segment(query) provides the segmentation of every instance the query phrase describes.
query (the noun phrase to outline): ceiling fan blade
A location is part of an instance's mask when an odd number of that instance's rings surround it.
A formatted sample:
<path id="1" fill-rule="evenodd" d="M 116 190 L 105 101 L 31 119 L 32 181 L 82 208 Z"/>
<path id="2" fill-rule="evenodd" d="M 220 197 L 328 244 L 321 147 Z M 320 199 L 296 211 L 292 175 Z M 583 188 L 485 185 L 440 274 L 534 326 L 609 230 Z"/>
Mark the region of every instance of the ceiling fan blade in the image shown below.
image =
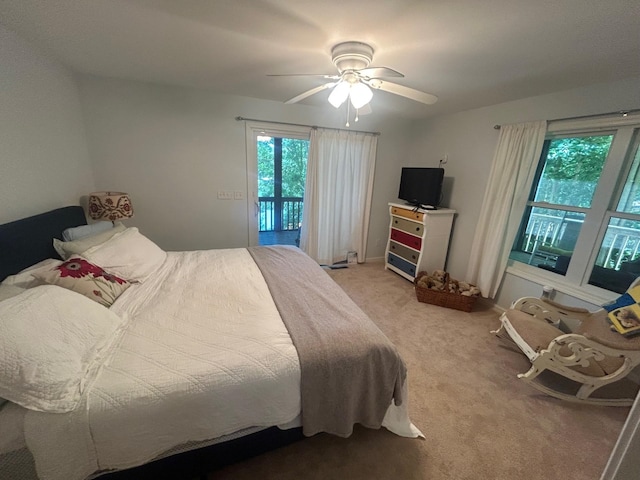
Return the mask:
<path id="1" fill-rule="evenodd" d="M 404 76 L 403 74 L 397 71 L 387 67 L 368 67 L 357 71 L 359 75 L 370 79 L 384 77 L 394 77 L 403 78 Z"/>
<path id="2" fill-rule="evenodd" d="M 436 96 L 394 83 L 384 81 L 376 79 L 366 82 L 366 83 L 373 88 L 385 91 L 408 98 L 412 100 L 427 104 L 434 104 L 438 99 Z"/>
<path id="3" fill-rule="evenodd" d="M 336 85 L 336 82 L 330 82 L 313 88 L 300 94 L 297 96 L 290 99 L 285 102 L 285 104 L 291 104 L 296 103 L 308 97 L 328 88 L 330 88 Z"/>

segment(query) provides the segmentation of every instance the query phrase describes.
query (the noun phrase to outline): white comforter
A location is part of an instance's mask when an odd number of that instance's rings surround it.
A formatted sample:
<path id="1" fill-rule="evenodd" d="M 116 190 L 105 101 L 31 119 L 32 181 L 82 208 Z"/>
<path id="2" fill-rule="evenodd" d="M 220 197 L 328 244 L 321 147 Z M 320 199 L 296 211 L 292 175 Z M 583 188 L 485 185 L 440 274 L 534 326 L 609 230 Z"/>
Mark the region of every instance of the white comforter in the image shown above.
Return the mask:
<path id="1" fill-rule="evenodd" d="M 284 424 L 294 419 L 300 412 L 300 375 L 297 355 L 260 272 L 245 249 L 172 253 L 156 275 L 141 285 L 129 289 L 111 308 L 118 314 L 127 313 L 130 320 L 118 345 L 89 390 L 83 406 L 68 414 L 27 413 L 25 425 L 26 441 L 35 458 L 39 476 L 44 479 L 70 480 L 83 478 L 99 469 L 130 467 L 149 460 L 172 446 L 191 440 L 197 441 L 219 436 L 252 426 Z"/>
<path id="2" fill-rule="evenodd" d="M 111 308 L 130 320 L 78 409 L 65 415 L 28 411 L 25 420 L 26 443 L 34 456 L 39 477 L 46 480 L 67 480 L 82 479 L 99 470 L 129 467 L 145 463 L 173 446 L 217 437 L 250 427 L 286 425 L 300 414 L 300 370 L 296 350 L 273 302 L 261 273 L 246 249 L 170 253 L 154 276 L 143 284 L 129 288 Z M 400 435 L 417 436 L 421 434 L 409 421 L 405 402 L 401 408 L 391 406 L 383 425 Z"/>

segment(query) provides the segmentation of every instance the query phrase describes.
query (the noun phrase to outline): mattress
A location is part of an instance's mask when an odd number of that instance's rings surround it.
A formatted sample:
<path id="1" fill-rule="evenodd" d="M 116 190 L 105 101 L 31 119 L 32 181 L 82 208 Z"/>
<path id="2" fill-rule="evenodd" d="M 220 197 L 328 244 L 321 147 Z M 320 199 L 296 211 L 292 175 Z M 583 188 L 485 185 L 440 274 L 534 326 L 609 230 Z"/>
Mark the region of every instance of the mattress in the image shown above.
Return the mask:
<path id="1" fill-rule="evenodd" d="M 170 252 L 164 264 L 144 283 L 132 286 L 120 296 L 110 309 L 127 320 L 125 328 L 102 365 L 93 383 L 88 385 L 80 407 L 69 413 L 22 412 L 24 440 L 35 460 L 39 477 L 43 480 L 80 480 L 104 471 L 127 468 L 148 462 L 181 446 L 188 448 L 273 426 L 298 427 L 301 408 L 300 364 L 296 350 L 260 271 L 245 248 L 188 252 Z M 390 405 L 382 424 L 397 434 L 412 437 L 422 435 L 409 421 L 406 399 L 400 406 Z M 18 448 L 21 440 L 17 434 L 12 445 Z M 17 418 L 12 428 L 18 431 L 21 420 Z M 408 399 L 405 382 L 402 398 Z"/>
<path id="2" fill-rule="evenodd" d="M 79 408 L 64 415 L 29 411 L 25 419 L 25 440 L 35 458 L 39 476 L 43 479 L 62 480 L 82 479 L 96 471 L 126 468 L 146 462 L 175 445 L 218 437 L 251 427 L 285 424 L 297 417 L 300 411 L 300 376 L 297 355 L 260 272 L 245 249 L 172 253 L 152 278 L 127 290 L 111 308 L 115 313 L 130 318 L 119 343 L 105 363 Z"/>

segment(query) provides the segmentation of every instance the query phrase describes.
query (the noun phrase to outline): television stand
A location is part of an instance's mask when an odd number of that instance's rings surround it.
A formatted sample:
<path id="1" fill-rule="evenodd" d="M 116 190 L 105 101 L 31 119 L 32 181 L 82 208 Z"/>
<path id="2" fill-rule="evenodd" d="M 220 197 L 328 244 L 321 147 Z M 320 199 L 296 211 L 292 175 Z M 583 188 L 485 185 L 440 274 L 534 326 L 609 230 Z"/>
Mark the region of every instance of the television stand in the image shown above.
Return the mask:
<path id="1" fill-rule="evenodd" d="M 438 269 L 444 269 L 448 248 L 453 219 L 455 211 L 451 209 L 429 209 L 408 205 L 389 203 L 390 211 L 390 221 L 389 236 L 385 256 L 385 268 L 391 270 L 412 282 L 420 271 L 431 273 Z"/>

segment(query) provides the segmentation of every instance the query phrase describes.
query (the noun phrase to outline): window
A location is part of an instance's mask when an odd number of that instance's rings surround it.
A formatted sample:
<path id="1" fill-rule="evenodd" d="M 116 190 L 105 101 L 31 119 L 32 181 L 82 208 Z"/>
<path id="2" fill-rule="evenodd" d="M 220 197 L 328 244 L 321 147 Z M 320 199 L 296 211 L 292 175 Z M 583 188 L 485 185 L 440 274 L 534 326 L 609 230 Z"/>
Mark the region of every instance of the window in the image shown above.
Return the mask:
<path id="1" fill-rule="evenodd" d="M 530 275 L 553 284 L 561 284 L 582 292 L 582 297 L 606 297 L 608 292 L 624 292 L 632 281 L 640 275 L 640 155 L 638 147 L 640 140 L 639 123 L 637 119 L 622 121 L 602 120 L 597 123 L 590 119 L 588 128 L 578 127 L 572 130 L 561 125 L 555 129 L 550 125 L 524 215 L 510 254 L 509 271 L 526 277 Z"/>
<path id="2" fill-rule="evenodd" d="M 247 160 L 247 191 L 248 245 L 253 246 L 262 244 L 279 243 L 292 244 L 296 242 L 303 205 L 302 201 L 306 171 L 306 161 L 309 145 L 310 127 L 254 121 L 247 121 L 245 129 Z"/>
<path id="3" fill-rule="evenodd" d="M 301 139 L 276 137 L 261 135 L 257 137 L 258 189 L 260 215 L 259 224 L 259 232 L 297 231 L 301 225 L 309 141 Z"/>

